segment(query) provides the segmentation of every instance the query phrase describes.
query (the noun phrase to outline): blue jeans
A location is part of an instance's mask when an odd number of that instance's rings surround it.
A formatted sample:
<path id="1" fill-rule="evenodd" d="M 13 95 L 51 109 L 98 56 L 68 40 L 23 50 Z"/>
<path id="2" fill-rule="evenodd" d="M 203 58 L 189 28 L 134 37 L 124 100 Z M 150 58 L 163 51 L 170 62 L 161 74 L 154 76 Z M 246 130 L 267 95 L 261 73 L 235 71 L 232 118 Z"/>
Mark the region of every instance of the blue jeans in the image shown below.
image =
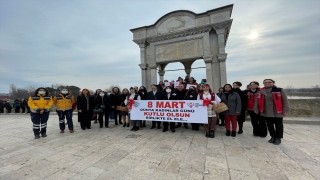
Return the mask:
<path id="1" fill-rule="evenodd" d="M 114 111 L 110 111 L 109 117 L 110 119 L 114 119 Z"/>
<path id="2" fill-rule="evenodd" d="M 33 127 L 34 135 L 39 135 L 40 133 L 42 134 L 46 134 L 47 121 L 48 121 L 49 116 L 49 112 L 44 112 L 43 114 L 37 113 L 30 112 L 32 113 L 30 113 L 31 117 L 31 121 L 33 122 Z"/>
<path id="3" fill-rule="evenodd" d="M 69 130 L 73 130 L 73 126 L 72 115 L 73 112 L 71 108 L 70 110 L 62 111 L 57 111 L 59 118 L 59 124 L 60 130 L 65 130 L 65 123 L 64 119 L 66 118 L 67 120 L 68 128 Z"/>

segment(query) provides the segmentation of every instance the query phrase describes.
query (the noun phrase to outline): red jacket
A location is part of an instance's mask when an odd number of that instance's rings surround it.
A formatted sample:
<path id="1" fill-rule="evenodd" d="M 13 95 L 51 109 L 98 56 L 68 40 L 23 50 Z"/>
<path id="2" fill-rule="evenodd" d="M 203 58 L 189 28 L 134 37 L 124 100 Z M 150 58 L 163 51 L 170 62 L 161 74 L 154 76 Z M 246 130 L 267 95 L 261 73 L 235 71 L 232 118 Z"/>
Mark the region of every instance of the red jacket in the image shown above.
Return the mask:
<path id="1" fill-rule="evenodd" d="M 283 106 L 281 94 L 281 88 L 273 87 L 271 93 L 272 91 L 272 97 L 277 113 L 281 114 L 282 112 L 283 114 Z M 258 98 L 258 107 L 260 112 L 263 112 L 265 107 L 264 106 L 265 96 L 263 94 L 259 93 L 256 95 L 258 95 L 257 100 Z M 261 90 L 264 88 L 260 89 Z"/>
<path id="2" fill-rule="evenodd" d="M 254 111 L 254 104 L 257 97 L 258 92 L 259 94 L 260 88 L 259 88 L 255 90 L 257 91 L 253 92 L 252 90 L 248 90 L 246 91 L 247 97 L 247 110 L 252 111 Z"/>

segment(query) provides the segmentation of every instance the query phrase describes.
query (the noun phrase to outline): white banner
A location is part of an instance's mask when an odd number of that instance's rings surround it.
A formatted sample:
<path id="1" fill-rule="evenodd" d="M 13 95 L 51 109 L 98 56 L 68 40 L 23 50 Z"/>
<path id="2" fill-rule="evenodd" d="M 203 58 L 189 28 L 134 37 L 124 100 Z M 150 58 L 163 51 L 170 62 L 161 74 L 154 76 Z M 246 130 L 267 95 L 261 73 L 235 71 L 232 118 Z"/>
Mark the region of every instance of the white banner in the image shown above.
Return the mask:
<path id="1" fill-rule="evenodd" d="M 132 108 L 130 116 L 132 120 L 141 120 L 158 121 L 175 122 L 196 123 L 200 123 L 207 124 L 208 117 L 207 112 L 207 107 L 202 105 L 203 104 L 202 100 L 135 100 Z"/>

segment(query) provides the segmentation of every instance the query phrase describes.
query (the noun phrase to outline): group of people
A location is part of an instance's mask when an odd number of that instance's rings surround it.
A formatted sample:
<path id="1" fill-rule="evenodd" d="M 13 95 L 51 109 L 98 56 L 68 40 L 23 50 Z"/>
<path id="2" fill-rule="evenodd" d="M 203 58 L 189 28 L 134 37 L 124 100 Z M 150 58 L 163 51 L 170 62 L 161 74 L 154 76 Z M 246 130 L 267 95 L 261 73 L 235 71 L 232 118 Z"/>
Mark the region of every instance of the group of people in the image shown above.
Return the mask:
<path id="1" fill-rule="evenodd" d="M 30 113 L 29 107 L 28 107 L 27 103 L 27 99 L 15 99 L 13 103 L 11 105 L 10 101 L 4 100 L 0 100 L 0 113 L 4 113 L 6 109 L 6 113 L 11 113 L 12 109 L 14 109 L 14 112 L 17 113 Z"/>
<path id="2" fill-rule="evenodd" d="M 110 94 L 99 89 L 92 96 L 88 89 L 84 88 L 76 98 L 65 88 L 61 89 L 61 94 L 53 97 L 49 96 L 49 92 L 44 88 L 38 88 L 35 92 L 34 96 L 29 97 L 28 104 L 31 110 L 31 117 L 35 138 L 46 137 L 46 125 L 49 115 L 49 110 L 52 104 L 56 105 L 59 118 L 60 133 L 64 133 L 66 119 L 70 133 L 74 133 L 72 118 L 72 112 L 77 106 L 78 114 L 78 119 L 82 130 L 91 129 L 91 123 L 93 116 L 98 123 L 99 121 L 100 128 L 109 128 L 109 118 L 112 113 L 114 120 L 115 126 L 120 124 L 124 127 L 131 127 L 130 131 L 137 131 L 146 126 L 146 121 L 142 120 L 131 119 L 131 103 L 135 100 L 201 100 L 207 102 L 207 108 L 208 118 L 206 124 L 191 123 L 192 130 L 199 131 L 201 125 L 204 127 L 206 137 L 215 138 L 216 125 L 225 126 L 226 130 L 226 136 L 230 136 L 235 137 L 237 133 L 242 135 L 243 131 L 243 123 L 246 118 L 246 110 L 250 116 L 254 136 L 266 137 L 268 129 L 271 137 L 269 142 L 278 145 L 283 137 L 283 117 L 287 115 L 289 111 L 288 99 L 283 89 L 275 86 L 275 81 L 271 79 L 265 79 L 263 82 L 264 87 L 260 89 L 258 81 L 251 81 L 246 90 L 241 90 L 242 83 L 237 81 L 232 84 L 226 84 L 220 88 L 218 93 L 214 93 L 209 84 L 206 83 L 205 78 L 199 85 L 192 77 L 184 79 L 178 78 L 178 84 L 175 88 L 173 84 L 167 81 L 161 82 L 157 85 L 151 85 L 151 91 L 148 92 L 145 86 L 125 88 L 121 91 L 117 86 L 112 89 Z M 173 133 L 183 125 L 187 130 L 189 127 L 187 123 L 183 123 L 152 121 L 151 129 L 161 129 L 161 122 L 163 126 L 162 132 L 166 132 L 170 129 Z M 223 102 L 229 109 L 218 114 L 213 110 L 213 106 L 217 105 Z"/>

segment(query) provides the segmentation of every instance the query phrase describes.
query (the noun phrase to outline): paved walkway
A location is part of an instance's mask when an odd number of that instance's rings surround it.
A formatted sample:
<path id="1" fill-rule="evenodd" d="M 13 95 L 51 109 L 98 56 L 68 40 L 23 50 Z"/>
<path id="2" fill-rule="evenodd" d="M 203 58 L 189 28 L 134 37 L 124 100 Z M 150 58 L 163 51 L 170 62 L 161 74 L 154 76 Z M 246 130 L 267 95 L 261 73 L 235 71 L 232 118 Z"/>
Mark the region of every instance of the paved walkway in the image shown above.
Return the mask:
<path id="1" fill-rule="evenodd" d="M 285 134 L 281 145 L 276 146 L 267 142 L 269 138 L 252 137 L 251 123 L 246 122 L 244 126 L 244 134 L 239 135 L 235 138 L 225 136 L 225 128 L 218 127 L 215 139 L 205 138 L 203 130 L 197 132 L 178 127 L 175 133 L 168 132 L 164 133 L 159 130 L 149 130 L 150 124 L 148 123 L 148 127 L 136 132 L 131 131 L 127 128 L 112 125 L 109 129 L 100 129 L 97 124 L 93 124 L 91 130 L 81 130 L 79 124 L 75 122 L 75 133 L 69 133 L 59 134 L 58 119 L 56 115 L 52 114 L 48 122 L 48 137 L 35 140 L 32 131 L 32 125 L 29 115 L 11 115 L 0 115 L 0 180 L 22 179 L 26 180 L 31 179 L 35 180 L 46 179 L 59 180 L 57 179 L 87 180 L 94 179 L 98 180 L 115 179 L 129 180 L 156 179 L 166 180 L 183 179 L 199 180 L 206 179 L 242 179 L 246 180 L 255 179 L 295 179 L 299 180 L 320 179 L 320 126 L 310 125 L 285 124 Z"/>

